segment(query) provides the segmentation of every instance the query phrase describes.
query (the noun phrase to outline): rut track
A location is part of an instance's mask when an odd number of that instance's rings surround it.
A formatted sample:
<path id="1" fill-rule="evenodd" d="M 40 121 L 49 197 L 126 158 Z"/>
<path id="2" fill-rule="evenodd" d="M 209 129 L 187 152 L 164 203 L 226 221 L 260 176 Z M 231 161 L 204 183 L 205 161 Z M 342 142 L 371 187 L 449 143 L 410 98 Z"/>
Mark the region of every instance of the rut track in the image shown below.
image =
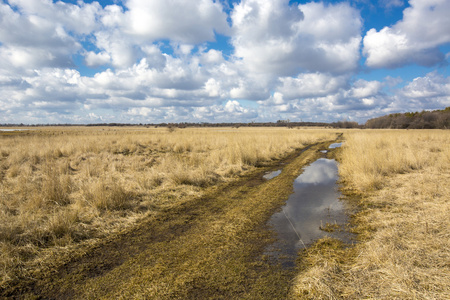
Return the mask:
<path id="1" fill-rule="evenodd" d="M 266 225 L 268 219 L 287 199 L 292 192 L 292 183 L 301 172 L 301 168 L 323 155 L 320 151 L 334 141 L 326 141 L 296 151 L 272 166 L 261 168 L 232 182 L 208 189 L 203 197 L 190 200 L 145 219 L 133 228 L 109 238 L 83 254 L 59 266 L 54 266 L 32 278 L 22 278 L 9 288 L 0 292 L 1 297 L 21 299 L 101 299 L 118 298 L 180 299 L 281 298 L 287 297 L 295 269 L 286 269 L 264 257 L 263 252 L 265 247 L 274 240 L 274 235 Z M 280 175 L 268 181 L 262 178 L 263 173 L 281 166 L 283 170 Z"/>

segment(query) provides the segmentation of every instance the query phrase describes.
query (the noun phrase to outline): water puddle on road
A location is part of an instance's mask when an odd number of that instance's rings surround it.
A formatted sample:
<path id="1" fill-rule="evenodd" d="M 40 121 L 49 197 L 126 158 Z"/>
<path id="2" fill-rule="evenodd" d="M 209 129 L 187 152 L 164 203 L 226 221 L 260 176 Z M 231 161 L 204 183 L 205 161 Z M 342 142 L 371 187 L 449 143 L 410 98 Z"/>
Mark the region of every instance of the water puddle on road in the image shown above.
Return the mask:
<path id="1" fill-rule="evenodd" d="M 330 149 L 338 148 L 342 146 L 342 142 L 338 143 L 334 143 L 329 146 L 329 150 Z"/>
<path id="2" fill-rule="evenodd" d="M 277 176 L 282 173 L 280 172 L 283 170 L 276 170 L 278 171 L 274 171 L 268 172 L 264 175 L 263 176 L 264 179 L 269 180 Z"/>
<path id="3" fill-rule="evenodd" d="M 347 217 L 343 203 L 339 200 L 340 194 L 337 183 L 338 175 L 338 169 L 337 162 L 333 159 L 320 158 L 305 168 L 303 173 L 294 181 L 294 191 L 280 211 L 274 214 L 269 221 L 269 224 L 277 234 L 277 241 L 266 249 L 265 254 L 279 262 L 286 267 L 294 267 L 298 250 L 306 247 L 314 241 L 327 235 L 348 242 L 350 238 L 349 233 L 342 230 L 347 221 Z"/>

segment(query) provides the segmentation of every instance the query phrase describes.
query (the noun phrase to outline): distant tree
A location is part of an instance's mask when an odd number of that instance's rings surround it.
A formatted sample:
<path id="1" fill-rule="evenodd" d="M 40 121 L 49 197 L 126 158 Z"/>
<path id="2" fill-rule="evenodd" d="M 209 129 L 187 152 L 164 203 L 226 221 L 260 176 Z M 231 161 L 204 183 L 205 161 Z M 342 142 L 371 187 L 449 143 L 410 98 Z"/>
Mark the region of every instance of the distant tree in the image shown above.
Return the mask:
<path id="1" fill-rule="evenodd" d="M 356 122 L 352 121 L 339 121 L 335 123 L 332 123 L 332 126 L 336 128 L 358 128 L 359 126 L 360 125 Z"/>
<path id="2" fill-rule="evenodd" d="M 416 112 L 409 112 L 402 114 L 400 113 L 392 114 L 375 118 L 368 120 L 365 125 L 366 128 L 384 128 L 407 129 L 433 129 L 437 128 L 442 129 L 446 129 L 450 128 L 450 107 L 448 107 L 443 110 L 428 111 Z"/>

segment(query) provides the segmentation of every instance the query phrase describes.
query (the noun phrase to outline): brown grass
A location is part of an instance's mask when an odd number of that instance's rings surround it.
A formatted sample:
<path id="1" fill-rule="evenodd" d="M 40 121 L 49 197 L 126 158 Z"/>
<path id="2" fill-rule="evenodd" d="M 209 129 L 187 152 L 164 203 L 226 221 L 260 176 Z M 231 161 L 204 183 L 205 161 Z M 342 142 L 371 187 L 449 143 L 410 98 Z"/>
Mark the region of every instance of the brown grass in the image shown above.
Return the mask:
<path id="1" fill-rule="evenodd" d="M 185 201 L 186 196 L 201 196 L 205 187 L 231 180 L 262 165 L 279 158 L 296 149 L 315 142 L 332 139 L 337 135 L 333 130 L 249 128 L 233 129 L 178 129 L 170 132 L 164 129 L 122 128 L 71 128 L 45 128 L 15 135 L 11 134 L 0 136 L 0 286 L 4 285 L 34 265 L 39 264 L 44 252 L 59 251 L 76 247 L 80 243 L 103 238 L 130 226 L 146 216 L 154 214 L 177 203 Z"/>
<path id="2" fill-rule="evenodd" d="M 360 212 L 354 216 L 353 223 L 361 241 L 355 246 L 347 249 L 333 240 L 322 240 L 306 253 L 301 262 L 302 271 L 297 277 L 293 291 L 293 298 L 310 299 L 450 299 L 450 224 L 449 220 L 450 208 L 450 132 L 437 130 L 412 131 L 378 130 L 366 130 L 345 132 L 346 141 L 341 154 L 340 176 L 348 189 L 346 194 L 357 193 L 360 198 Z"/>

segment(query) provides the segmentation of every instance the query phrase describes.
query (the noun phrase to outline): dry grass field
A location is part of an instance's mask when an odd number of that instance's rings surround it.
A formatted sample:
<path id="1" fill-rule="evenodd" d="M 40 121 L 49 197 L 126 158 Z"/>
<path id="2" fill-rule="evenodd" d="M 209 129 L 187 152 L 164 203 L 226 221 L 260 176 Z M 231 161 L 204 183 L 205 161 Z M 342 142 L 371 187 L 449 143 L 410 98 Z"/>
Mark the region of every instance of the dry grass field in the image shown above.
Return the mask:
<path id="1" fill-rule="evenodd" d="M 336 240 L 324 239 L 305 252 L 301 260 L 302 272 L 297 276 L 292 295 L 297 299 L 450 299 L 450 132 L 446 130 L 365 130 L 363 131 L 348 131 L 344 133 L 345 143 L 339 156 L 340 163 L 339 172 L 348 196 L 357 195 L 359 212 L 351 219 L 355 232 L 359 234 L 359 240 L 355 247 L 346 248 Z"/>
<path id="2" fill-rule="evenodd" d="M 192 196 L 200 197 L 206 187 L 230 181 L 239 176 L 269 162 L 282 157 L 294 150 L 319 141 L 330 140 L 336 137 L 336 131 L 321 129 L 259 129 L 255 128 L 179 129 L 172 131 L 165 128 L 124 128 L 74 127 L 66 128 L 57 127 L 36 129 L 16 134 L 8 132 L 0 136 L 0 286 L 5 286 L 11 281 L 44 264 L 47 257 L 75 249 L 81 244 L 93 243 L 131 226 L 144 218 L 181 203 Z"/>
<path id="3" fill-rule="evenodd" d="M 191 299 L 207 298 L 280 299 L 289 294 L 292 299 L 450 299 L 450 186 L 450 132 L 445 130 L 355 130 L 260 128 L 206 128 L 169 130 L 165 128 L 55 127 L 16 133 L 0 133 L 0 289 L 6 295 L 52 298 L 62 296 L 75 299 L 105 299 L 118 297 L 168 299 L 178 298 Z M 289 196 L 293 182 L 305 165 L 324 155 L 319 151 L 334 141 L 343 132 L 344 146 L 327 155 L 338 158 L 342 192 L 354 208 L 350 228 L 358 235 L 354 246 L 349 246 L 330 238 L 324 238 L 300 254 L 296 274 L 264 260 L 263 249 L 274 238 L 263 224 Z M 265 170 L 279 167 L 281 157 L 285 163 L 281 174 L 268 182 L 260 179 Z M 53 259 L 66 256 L 61 266 L 53 265 Z M 298 149 L 321 142 L 303 153 Z"/>

